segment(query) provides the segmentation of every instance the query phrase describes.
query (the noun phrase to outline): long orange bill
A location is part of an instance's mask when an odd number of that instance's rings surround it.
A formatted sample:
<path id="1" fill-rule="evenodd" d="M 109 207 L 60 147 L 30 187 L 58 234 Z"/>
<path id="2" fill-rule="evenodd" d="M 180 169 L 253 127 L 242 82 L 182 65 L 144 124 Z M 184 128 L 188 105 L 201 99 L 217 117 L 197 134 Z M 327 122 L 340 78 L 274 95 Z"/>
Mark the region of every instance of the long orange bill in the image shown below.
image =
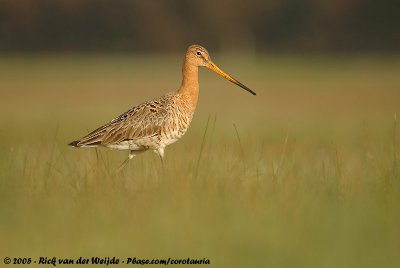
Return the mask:
<path id="1" fill-rule="evenodd" d="M 241 83 L 237 80 L 229 75 L 223 71 L 213 63 L 214 62 L 209 61 L 207 67 L 208 68 L 216 73 L 220 75 L 229 81 L 237 85 L 254 95 L 256 95 L 256 93 L 252 90 L 246 86 Z"/>

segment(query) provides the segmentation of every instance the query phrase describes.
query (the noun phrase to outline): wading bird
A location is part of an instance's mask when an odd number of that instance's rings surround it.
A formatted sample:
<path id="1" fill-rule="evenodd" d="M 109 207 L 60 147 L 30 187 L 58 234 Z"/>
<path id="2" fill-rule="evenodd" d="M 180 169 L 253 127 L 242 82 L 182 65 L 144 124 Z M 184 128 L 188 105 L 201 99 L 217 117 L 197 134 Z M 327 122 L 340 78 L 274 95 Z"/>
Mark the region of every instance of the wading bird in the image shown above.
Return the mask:
<path id="1" fill-rule="evenodd" d="M 187 130 L 192 119 L 197 103 L 199 90 L 198 75 L 198 67 L 206 67 L 256 96 L 256 93 L 216 66 L 211 60 L 209 54 L 206 49 L 198 45 L 192 45 L 188 49 L 184 57 L 182 72 L 183 76 L 182 84 L 179 89 L 163 96 L 150 101 L 145 102 L 134 107 L 102 126 L 91 132 L 79 140 L 73 141 L 69 145 L 75 147 L 104 147 L 121 150 L 130 150 L 128 157 L 121 165 L 117 171 L 121 170 L 128 162 L 131 159 L 138 154 L 148 150 L 152 150 L 157 153 L 162 161 L 165 147 L 175 142 L 183 136 Z"/>

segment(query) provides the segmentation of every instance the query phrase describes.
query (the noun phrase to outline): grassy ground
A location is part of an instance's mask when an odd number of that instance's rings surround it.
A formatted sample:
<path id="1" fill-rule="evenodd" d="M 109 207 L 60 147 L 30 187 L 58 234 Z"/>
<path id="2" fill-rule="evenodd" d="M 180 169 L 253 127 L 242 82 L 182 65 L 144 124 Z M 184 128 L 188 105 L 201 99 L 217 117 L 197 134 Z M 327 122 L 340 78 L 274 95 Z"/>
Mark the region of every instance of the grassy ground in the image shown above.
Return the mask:
<path id="1" fill-rule="evenodd" d="M 0 62 L 0 231 L 0 257 L 53 257 L 106 256 L 148 258 L 209 258 L 213 267 L 399 267 L 400 237 L 400 130 L 394 118 L 400 111 L 400 59 L 396 57 L 332 56 L 265 56 L 257 58 L 228 55 L 215 56 L 215 62 L 259 94 L 255 97 L 205 70 L 201 70 L 199 106 L 189 131 L 183 139 L 167 148 L 164 171 L 156 154 L 150 152 L 133 159 L 123 174 L 116 175 L 112 172 L 127 156 L 127 152 L 68 148 L 66 144 L 109 120 L 138 103 L 177 88 L 180 82 L 180 56 L 140 56 L 118 55 L 77 56 L 65 55 L 3 56 Z"/>

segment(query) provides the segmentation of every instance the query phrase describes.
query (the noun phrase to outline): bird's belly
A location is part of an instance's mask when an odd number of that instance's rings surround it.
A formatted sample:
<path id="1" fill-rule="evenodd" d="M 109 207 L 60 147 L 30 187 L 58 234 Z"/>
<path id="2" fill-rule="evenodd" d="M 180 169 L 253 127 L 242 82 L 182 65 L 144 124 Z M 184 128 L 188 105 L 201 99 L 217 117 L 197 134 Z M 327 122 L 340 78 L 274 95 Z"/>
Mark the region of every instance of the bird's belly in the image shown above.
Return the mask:
<path id="1" fill-rule="evenodd" d="M 144 149 L 143 146 L 139 145 L 135 143 L 131 140 L 126 140 L 128 141 L 123 141 L 116 144 L 107 144 L 105 147 L 112 149 L 121 150 L 128 150 L 137 151 L 141 151 Z"/>
<path id="2" fill-rule="evenodd" d="M 186 128 L 181 128 L 164 134 L 162 139 L 162 143 L 166 146 L 171 144 L 179 140 L 186 132 L 188 128 L 189 127 L 184 127 Z"/>
<path id="3" fill-rule="evenodd" d="M 164 146 L 170 145 L 178 140 L 182 137 L 184 136 L 184 135 L 188 129 L 193 116 L 193 112 L 190 112 L 185 115 L 176 115 L 172 117 L 173 119 L 164 127 L 162 132 L 161 135 L 161 141 Z"/>
<path id="4" fill-rule="evenodd" d="M 169 145 L 175 142 L 180 138 L 178 137 L 174 137 L 176 138 L 170 137 L 165 139 L 164 138 L 163 145 L 165 146 Z"/>

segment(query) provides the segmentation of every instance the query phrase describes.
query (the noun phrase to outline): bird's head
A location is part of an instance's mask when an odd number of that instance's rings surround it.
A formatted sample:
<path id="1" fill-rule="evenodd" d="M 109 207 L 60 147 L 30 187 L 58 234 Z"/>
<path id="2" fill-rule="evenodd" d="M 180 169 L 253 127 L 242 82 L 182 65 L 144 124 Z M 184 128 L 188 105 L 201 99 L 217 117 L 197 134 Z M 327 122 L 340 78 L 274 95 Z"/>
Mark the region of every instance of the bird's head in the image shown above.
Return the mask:
<path id="1" fill-rule="evenodd" d="M 223 71 L 214 63 L 213 63 L 207 50 L 203 47 L 199 45 L 193 45 L 188 48 L 186 55 L 186 61 L 190 62 L 190 64 L 201 67 L 206 67 L 211 70 L 223 77 L 229 81 L 239 86 L 254 95 L 257 95 L 254 91 L 247 87 L 231 76 Z"/>

